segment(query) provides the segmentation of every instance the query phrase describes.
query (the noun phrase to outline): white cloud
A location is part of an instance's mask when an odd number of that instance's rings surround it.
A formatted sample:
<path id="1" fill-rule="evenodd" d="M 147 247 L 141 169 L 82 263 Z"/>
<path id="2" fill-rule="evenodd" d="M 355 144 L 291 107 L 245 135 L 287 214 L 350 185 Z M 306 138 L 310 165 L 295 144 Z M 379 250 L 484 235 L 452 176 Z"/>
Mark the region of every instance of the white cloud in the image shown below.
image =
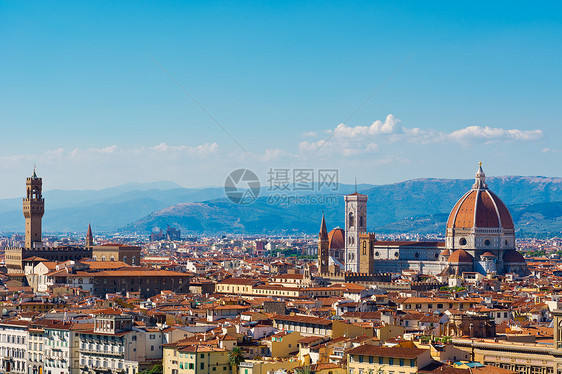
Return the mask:
<path id="1" fill-rule="evenodd" d="M 149 147 L 148 150 L 153 151 L 160 153 L 170 152 L 177 153 L 184 153 L 194 155 L 207 155 L 215 153 L 218 149 L 217 143 L 207 143 L 193 147 L 191 146 L 181 145 L 173 146 L 163 142 L 158 145 L 153 147 Z"/>
<path id="2" fill-rule="evenodd" d="M 373 136 L 381 134 L 391 134 L 396 132 L 400 130 L 399 126 L 400 120 L 396 119 L 393 114 L 388 114 L 384 122 L 378 120 L 374 122 L 369 126 L 356 126 L 354 127 L 345 125 L 344 123 L 340 124 L 333 130 L 334 134 L 341 138 L 353 138 L 367 136 Z"/>
<path id="3" fill-rule="evenodd" d="M 455 131 L 449 134 L 449 139 L 463 143 L 464 143 L 476 140 L 491 141 L 498 140 L 502 141 L 506 140 L 533 141 L 541 139 L 544 133 L 540 130 L 531 130 L 509 129 L 495 128 L 487 126 L 468 126 L 468 127 Z"/>
<path id="4" fill-rule="evenodd" d="M 332 153 L 347 156 L 351 156 L 378 151 L 380 143 L 388 143 L 405 142 L 425 145 L 439 143 L 454 142 L 467 146 L 482 142 L 486 144 L 493 142 L 518 141 L 526 142 L 540 140 L 544 135 L 541 129 L 530 130 L 496 128 L 488 126 L 469 126 L 449 133 L 430 129 L 422 129 L 418 127 L 407 127 L 401 126 L 401 121 L 390 113 L 383 121 L 378 120 L 367 126 L 348 126 L 342 123 L 330 131 L 331 137 L 326 141 L 322 140 L 314 141 L 304 141 L 299 144 L 299 149 L 301 153 L 319 152 L 326 153 L 325 148 Z"/>

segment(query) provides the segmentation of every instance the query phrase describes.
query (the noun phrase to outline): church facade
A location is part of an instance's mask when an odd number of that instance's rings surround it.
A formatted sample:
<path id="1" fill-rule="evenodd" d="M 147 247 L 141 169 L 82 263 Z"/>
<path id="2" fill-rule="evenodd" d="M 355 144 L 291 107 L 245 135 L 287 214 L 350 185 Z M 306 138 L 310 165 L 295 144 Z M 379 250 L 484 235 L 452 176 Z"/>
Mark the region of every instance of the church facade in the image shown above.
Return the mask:
<path id="1" fill-rule="evenodd" d="M 346 230 L 337 228 L 327 233 L 323 216 L 320 235 L 318 256 L 320 273 L 330 274 L 347 272 L 364 274 L 398 272 L 409 269 L 432 275 L 459 275 L 465 272 L 477 272 L 485 275 L 514 273 L 524 277 L 529 274 L 525 260 L 515 248 L 515 228 L 509 211 L 503 202 L 487 186 L 484 173 L 480 164 L 475 177 L 475 182 L 471 189 L 462 196 L 453 207 L 449 215 L 446 228 L 446 240 L 442 242 L 418 241 L 379 241 L 374 233 L 368 233 L 366 229 L 367 205 L 368 196 L 357 193 L 345 196 L 345 214 Z M 344 255 L 340 255 L 343 247 Z"/>

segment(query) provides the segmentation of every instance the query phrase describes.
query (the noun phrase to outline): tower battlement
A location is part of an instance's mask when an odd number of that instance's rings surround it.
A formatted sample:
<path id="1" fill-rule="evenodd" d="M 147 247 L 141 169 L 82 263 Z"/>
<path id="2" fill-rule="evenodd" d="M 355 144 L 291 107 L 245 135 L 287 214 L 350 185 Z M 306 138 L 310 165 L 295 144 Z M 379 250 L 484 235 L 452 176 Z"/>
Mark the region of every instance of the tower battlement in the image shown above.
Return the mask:
<path id="1" fill-rule="evenodd" d="M 44 212 L 44 205 L 45 201 L 42 195 L 42 178 L 37 177 L 35 170 L 34 171 L 32 177 L 26 178 L 26 195 L 23 199 L 23 205 L 22 209 L 25 220 L 25 248 L 30 249 L 40 248 L 42 245 L 42 219 Z"/>

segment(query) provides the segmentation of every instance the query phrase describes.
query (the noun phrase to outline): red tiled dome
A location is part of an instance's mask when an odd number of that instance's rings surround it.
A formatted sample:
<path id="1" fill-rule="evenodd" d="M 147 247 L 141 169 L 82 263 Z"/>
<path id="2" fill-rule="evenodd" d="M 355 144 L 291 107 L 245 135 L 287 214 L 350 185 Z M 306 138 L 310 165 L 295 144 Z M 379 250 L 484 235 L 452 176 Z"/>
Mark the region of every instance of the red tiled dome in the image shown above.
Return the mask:
<path id="1" fill-rule="evenodd" d="M 488 251 L 480 255 L 480 257 L 497 257 L 496 255 Z"/>
<path id="2" fill-rule="evenodd" d="M 476 182 L 471 190 L 466 193 L 454 206 L 449 216 L 447 223 L 447 228 L 493 228 L 514 229 L 513 221 L 508 209 L 498 196 L 489 190 L 485 182 L 485 176 L 481 168 L 480 168 L 476 176 Z"/>
<path id="3" fill-rule="evenodd" d="M 520 253 L 515 250 L 509 250 L 504 254 L 503 259 L 505 263 L 524 263 L 526 262 L 524 258 Z"/>
<path id="4" fill-rule="evenodd" d="M 448 248 L 444 249 L 440 254 L 440 256 L 450 256 L 451 253 L 450 252 Z"/>
<path id="5" fill-rule="evenodd" d="M 345 247 L 345 232 L 343 229 L 339 228 L 335 228 L 328 233 L 329 247 L 331 249 L 344 249 Z"/>
<path id="6" fill-rule="evenodd" d="M 462 249 L 458 249 L 453 252 L 450 256 L 448 260 L 449 263 L 472 263 L 473 261 L 473 257 L 466 251 Z"/>

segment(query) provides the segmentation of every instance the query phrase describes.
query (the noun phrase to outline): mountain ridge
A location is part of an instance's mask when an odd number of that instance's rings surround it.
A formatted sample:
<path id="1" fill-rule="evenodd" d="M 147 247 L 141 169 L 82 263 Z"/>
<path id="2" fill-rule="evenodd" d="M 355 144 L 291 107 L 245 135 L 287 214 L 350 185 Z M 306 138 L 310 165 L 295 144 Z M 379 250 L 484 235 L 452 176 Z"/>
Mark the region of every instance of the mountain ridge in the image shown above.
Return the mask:
<path id="1" fill-rule="evenodd" d="M 185 234 L 242 233 L 262 234 L 284 232 L 317 233 L 321 211 L 325 211 L 328 225 L 332 227 L 343 226 L 343 196 L 356 190 L 354 185 L 339 184 L 339 191 L 332 193 L 307 192 L 301 195 L 334 195 L 338 201 L 334 204 L 277 205 L 268 203 L 267 198 L 278 192 L 263 187 L 258 200 L 250 206 L 237 206 L 227 201 L 222 187 L 185 188 L 167 184 L 171 189 L 149 188 L 155 186 L 129 184 L 98 191 L 62 190 L 45 191 L 46 211 L 44 219 L 44 232 L 85 232 L 89 222 L 96 232 L 111 232 L 117 230 L 146 233 L 158 228 L 165 228 L 167 224 L 181 228 Z M 445 228 L 439 229 L 440 215 L 447 215 L 454 204 L 473 184 L 472 179 L 418 178 L 397 183 L 378 185 L 362 184 L 358 186 L 359 192 L 369 195 L 368 216 L 368 229 L 380 232 L 421 232 L 421 222 L 426 222 L 426 227 L 437 227 L 436 233 L 443 233 Z M 532 232 L 539 232 L 541 218 L 549 228 L 557 228 L 558 222 L 547 213 L 553 206 L 530 205 L 562 201 L 562 178 L 535 176 L 500 176 L 487 178 L 489 187 L 507 204 L 514 214 L 521 210 L 522 227 L 533 227 Z M 21 211 L 21 199 L 0 199 L 0 232 L 23 232 L 24 221 Z"/>

